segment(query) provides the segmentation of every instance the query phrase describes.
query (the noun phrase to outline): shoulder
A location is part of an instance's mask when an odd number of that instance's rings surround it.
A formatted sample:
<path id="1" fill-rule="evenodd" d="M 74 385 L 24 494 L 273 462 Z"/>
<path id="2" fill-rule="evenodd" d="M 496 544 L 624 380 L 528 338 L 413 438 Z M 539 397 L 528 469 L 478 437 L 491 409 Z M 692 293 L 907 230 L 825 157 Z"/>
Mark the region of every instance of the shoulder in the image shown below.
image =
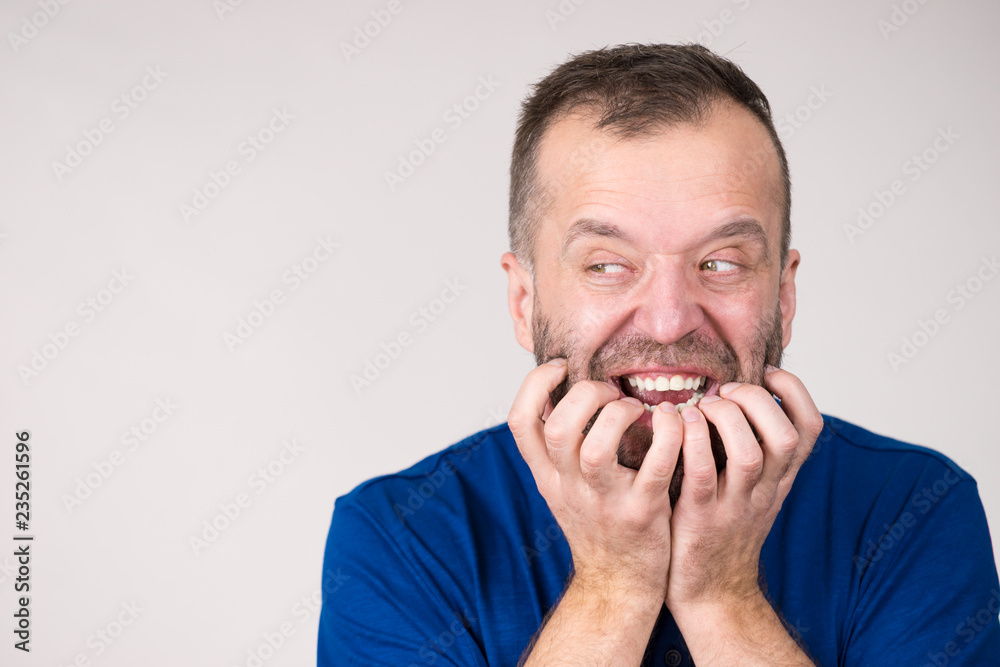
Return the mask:
<path id="1" fill-rule="evenodd" d="M 810 466 L 825 469 L 851 469 L 854 475 L 863 475 L 866 479 L 877 478 L 894 479 L 911 478 L 915 475 L 936 474 L 954 483 L 963 482 L 975 482 L 972 476 L 946 455 L 929 447 L 913 444 L 875 433 L 839 418 L 824 414 L 824 428 L 807 462 Z"/>
<path id="2" fill-rule="evenodd" d="M 977 533 L 983 528 L 973 519 L 983 513 L 975 479 L 946 455 L 929 448 L 880 435 L 838 418 L 824 415 L 824 428 L 809 457 L 800 469 L 783 509 L 785 528 L 796 532 L 821 530 L 830 545 L 845 550 L 844 556 L 852 556 L 859 544 L 879 543 L 883 532 L 900 522 L 921 524 L 922 530 L 908 531 L 910 540 L 933 525 L 924 517 L 952 518 L 958 526 Z"/>
<path id="3" fill-rule="evenodd" d="M 336 501 L 335 512 L 360 511 L 372 522 L 390 527 L 392 532 L 410 533 L 418 528 L 424 533 L 444 533 L 450 527 L 469 525 L 475 516 L 492 512 L 509 497 L 524 493 L 525 485 L 534 490 L 533 480 L 505 423 L 478 432 L 398 472 L 377 477 L 364 482 Z"/>

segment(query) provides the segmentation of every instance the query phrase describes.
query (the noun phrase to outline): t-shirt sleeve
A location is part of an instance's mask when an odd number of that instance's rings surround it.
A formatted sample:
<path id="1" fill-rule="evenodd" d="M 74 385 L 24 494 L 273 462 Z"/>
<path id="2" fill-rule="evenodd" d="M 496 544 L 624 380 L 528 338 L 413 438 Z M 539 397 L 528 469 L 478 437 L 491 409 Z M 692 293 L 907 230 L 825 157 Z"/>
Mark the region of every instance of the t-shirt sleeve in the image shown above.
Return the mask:
<path id="1" fill-rule="evenodd" d="M 889 666 L 906 665 L 944 667 L 1000 665 L 1000 587 L 986 518 L 974 479 L 957 479 L 954 472 L 946 475 L 915 489 L 905 509 L 899 513 L 879 543 L 879 549 L 863 577 L 858 605 L 850 623 L 841 665 Z"/>
<path id="2" fill-rule="evenodd" d="M 405 543 L 405 533 L 380 521 L 362 505 L 342 499 L 337 502 L 325 551 L 323 597 L 318 640 L 318 666 L 358 666 L 425 667 L 429 665 L 475 667 L 487 664 L 479 647 L 470 633 L 470 612 L 447 604 L 444 593 L 433 586 L 420 559 Z"/>

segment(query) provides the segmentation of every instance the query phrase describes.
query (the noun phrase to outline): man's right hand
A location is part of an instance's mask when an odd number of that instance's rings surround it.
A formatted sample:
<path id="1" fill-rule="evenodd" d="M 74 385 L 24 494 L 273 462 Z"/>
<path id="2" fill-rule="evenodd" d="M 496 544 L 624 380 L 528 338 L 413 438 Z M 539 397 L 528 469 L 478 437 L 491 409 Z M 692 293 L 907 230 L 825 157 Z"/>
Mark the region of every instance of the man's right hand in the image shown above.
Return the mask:
<path id="1" fill-rule="evenodd" d="M 574 576 L 557 609 L 535 642 L 528 664 L 541 663 L 539 655 L 566 656 L 565 648 L 601 652 L 594 642 L 604 636 L 603 647 L 616 646 L 607 633 L 628 635 L 625 645 L 636 645 L 638 653 L 621 664 L 638 664 L 665 598 L 670 560 L 670 528 L 671 510 L 668 491 L 683 438 L 683 427 L 679 414 L 658 409 L 653 414 L 654 440 L 638 472 L 618 465 L 617 452 L 623 433 L 645 410 L 635 398 L 620 398 L 619 389 L 608 382 L 582 381 L 575 383 L 556 407 L 551 407 L 550 394 L 567 375 L 565 360 L 554 360 L 531 371 L 520 388 L 508 416 L 508 425 L 542 495 L 565 535 L 573 555 Z M 603 408 L 586 437 L 582 433 L 595 413 Z M 625 658 L 618 643 L 616 658 Z"/>

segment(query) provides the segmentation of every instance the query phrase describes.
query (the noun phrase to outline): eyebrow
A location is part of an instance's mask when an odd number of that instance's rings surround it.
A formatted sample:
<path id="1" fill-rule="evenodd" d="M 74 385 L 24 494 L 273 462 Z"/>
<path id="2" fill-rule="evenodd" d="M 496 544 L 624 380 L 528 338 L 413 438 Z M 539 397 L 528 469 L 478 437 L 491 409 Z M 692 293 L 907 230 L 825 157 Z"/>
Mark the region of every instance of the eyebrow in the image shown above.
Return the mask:
<path id="1" fill-rule="evenodd" d="M 766 262 L 770 264 L 770 244 L 766 233 L 760 223 L 753 218 L 745 216 L 720 226 L 704 240 L 709 241 L 731 238 L 742 237 L 753 243 L 758 244 L 762 249 Z"/>
<path id="2" fill-rule="evenodd" d="M 560 258 L 565 259 L 571 246 L 580 239 L 596 237 L 613 238 L 635 245 L 635 239 L 619 227 L 613 224 L 589 218 L 581 218 L 571 225 L 563 244 Z"/>
<path id="3" fill-rule="evenodd" d="M 597 237 L 618 239 L 634 246 L 637 245 L 633 237 L 615 224 L 589 218 L 582 218 L 572 224 L 567 234 L 561 250 L 561 258 L 565 259 L 571 246 L 581 239 Z M 741 237 L 760 246 L 768 263 L 770 259 L 770 244 L 762 225 L 752 217 L 744 216 L 733 221 L 723 224 L 716 229 L 702 241 L 707 242 L 724 239 Z"/>

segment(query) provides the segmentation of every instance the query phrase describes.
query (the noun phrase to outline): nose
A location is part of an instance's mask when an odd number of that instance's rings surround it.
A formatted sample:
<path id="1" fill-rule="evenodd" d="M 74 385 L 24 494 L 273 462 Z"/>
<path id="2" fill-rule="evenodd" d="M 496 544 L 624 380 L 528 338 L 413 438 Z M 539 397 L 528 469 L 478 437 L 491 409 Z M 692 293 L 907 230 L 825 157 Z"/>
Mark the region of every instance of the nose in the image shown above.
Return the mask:
<path id="1" fill-rule="evenodd" d="M 706 315 L 700 300 L 700 290 L 695 272 L 678 261 L 663 260 L 655 264 L 648 272 L 644 280 L 635 293 L 633 324 L 642 332 L 664 345 L 672 344 L 699 328 L 705 323 Z"/>

